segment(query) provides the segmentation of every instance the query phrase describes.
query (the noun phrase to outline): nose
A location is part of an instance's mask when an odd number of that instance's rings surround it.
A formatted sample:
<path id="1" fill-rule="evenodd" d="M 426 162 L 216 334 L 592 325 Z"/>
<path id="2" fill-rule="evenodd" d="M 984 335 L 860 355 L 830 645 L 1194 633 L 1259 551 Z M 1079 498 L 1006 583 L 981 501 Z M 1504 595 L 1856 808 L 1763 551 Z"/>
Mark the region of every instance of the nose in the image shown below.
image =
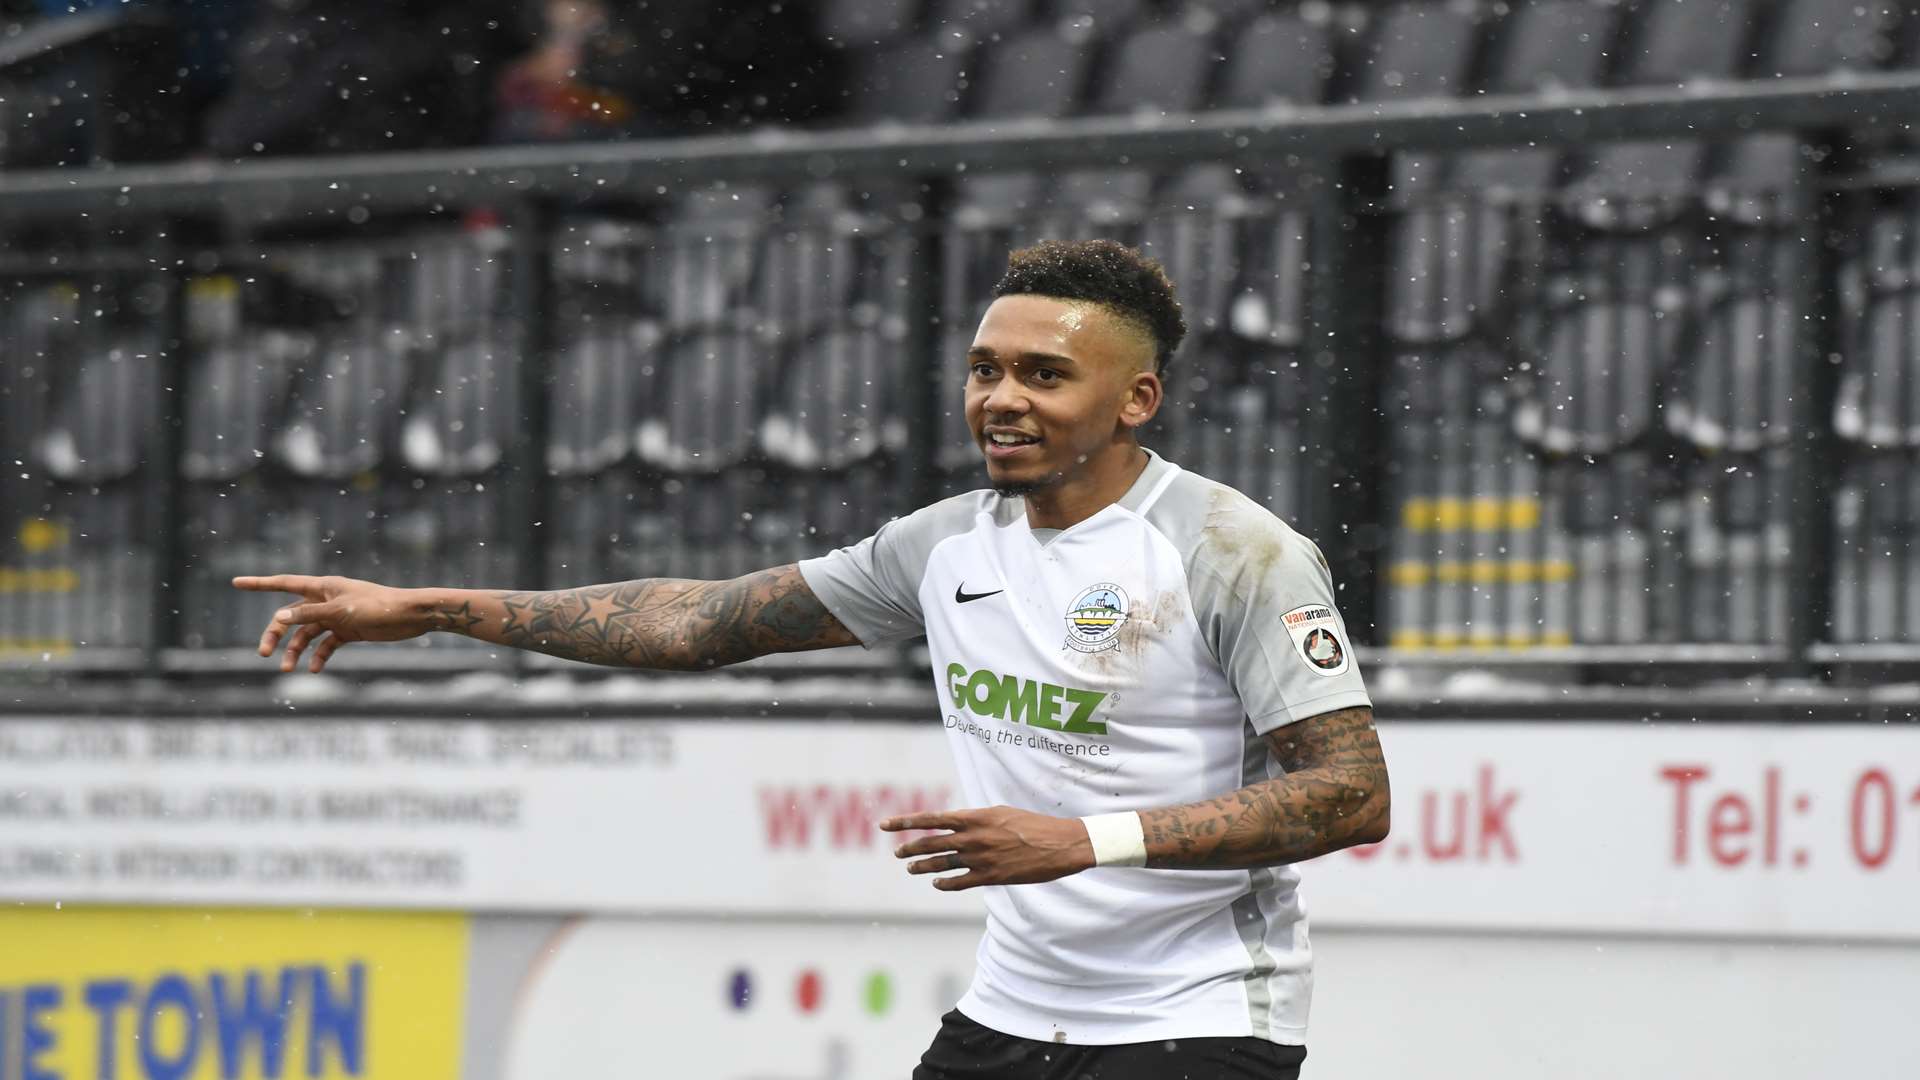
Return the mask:
<path id="1" fill-rule="evenodd" d="M 996 381 L 983 403 L 983 410 L 989 417 L 1010 414 L 1019 415 L 1025 413 L 1027 405 L 1025 394 L 1017 379 L 1001 378 Z"/>

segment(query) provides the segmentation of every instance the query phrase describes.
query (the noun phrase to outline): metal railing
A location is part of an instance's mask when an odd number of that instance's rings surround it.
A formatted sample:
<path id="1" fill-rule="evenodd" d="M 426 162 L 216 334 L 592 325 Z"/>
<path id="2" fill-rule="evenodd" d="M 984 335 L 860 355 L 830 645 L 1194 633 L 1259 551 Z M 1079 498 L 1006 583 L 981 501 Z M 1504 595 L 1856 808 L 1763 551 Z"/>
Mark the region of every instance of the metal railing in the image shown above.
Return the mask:
<path id="1" fill-rule="evenodd" d="M 534 587 L 647 575 L 722 576 L 823 551 L 979 476 L 958 415 L 959 354 L 1009 247 L 1041 235 L 1116 235 L 1166 261 L 1194 325 L 1149 444 L 1254 496 L 1320 539 L 1335 563 L 1350 626 L 1406 658 L 1698 660 L 1790 671 L 1858 645 L 1920 644 L 1920 599 L 1902 600 L 1912 505 L 1888 497 L 1910 444 L 1881 431 L 1907 368 L 1872 369 L 1853 342 L 1896 333 L 1910 285 L 1881 239 L 1904 217 L 1810 172 L 1783 190 L 1679 192 L 1606 215 L 1564 192 L 1396 194 L 1379 151 L 1870 126 L 1920 104 L 1920 75 L 1699 88 L 1200 115 L 1148 126 L 1121 120 L 718 138 L 657 143 L 0 175 L 0 456 L 15 466 L 0 482 L 0 661 L 150 670 L 192 667 L 252 640 L 272 601 L 227 590 L 231 573 L 309 567 L 393 581 Z M 975 173 L 1032 176 L 983 193 Z M 1871 238 L 1857 257 L 1835 249 L 1833 235 Z"/>

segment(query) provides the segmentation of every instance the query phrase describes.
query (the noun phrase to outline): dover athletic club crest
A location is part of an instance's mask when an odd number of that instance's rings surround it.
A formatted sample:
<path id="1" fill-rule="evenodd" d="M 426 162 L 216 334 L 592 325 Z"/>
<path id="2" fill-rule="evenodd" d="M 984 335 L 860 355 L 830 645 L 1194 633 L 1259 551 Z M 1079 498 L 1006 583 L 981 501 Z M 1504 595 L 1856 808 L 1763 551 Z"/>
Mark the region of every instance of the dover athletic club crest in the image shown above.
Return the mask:
<path id="1" fill-rule="evenodd" d="M 1066 645 L 1084 653 L 1095 653 L 1114 647 L 1118 642 L 1118 632 L 1128 619 L 1128 597 L 1120 586 L 1111 582 L 1096 584 L 1084 591 L 1071 605 L 1065 616 L 1068 630 Z"/>

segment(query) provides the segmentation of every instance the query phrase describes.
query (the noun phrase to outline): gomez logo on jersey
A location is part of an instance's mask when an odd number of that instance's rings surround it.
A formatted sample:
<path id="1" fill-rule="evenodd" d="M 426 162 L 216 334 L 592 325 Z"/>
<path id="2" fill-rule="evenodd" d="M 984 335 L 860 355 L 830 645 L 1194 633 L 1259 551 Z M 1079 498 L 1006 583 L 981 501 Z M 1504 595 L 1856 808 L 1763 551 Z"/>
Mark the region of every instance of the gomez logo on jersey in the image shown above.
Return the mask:
<path id="1" fill-rule="evenodd" d="M 1332 609 L 1326 605 L 1310 604 L 1290 610 L 1281 616 L 1281 620 L 1295 644 L 1300 656 L 1318 674 L 1332 676 L 1345 672 L 1349 666 L 1348 653 L 1340 637 L 1337 619 Z"/>
<path id="2" fill-rule="evenodd" d="M 1072 604 L 1065 617 L 1068 626 L 1067 645 L 1081 652 L 1094 653 L 1114 647 L 1118 642 L 1118 633 L 1129 617 L 1128 595 L 1116 584 L 1107 582 L 1097 584 L 1084 591 Z"/>

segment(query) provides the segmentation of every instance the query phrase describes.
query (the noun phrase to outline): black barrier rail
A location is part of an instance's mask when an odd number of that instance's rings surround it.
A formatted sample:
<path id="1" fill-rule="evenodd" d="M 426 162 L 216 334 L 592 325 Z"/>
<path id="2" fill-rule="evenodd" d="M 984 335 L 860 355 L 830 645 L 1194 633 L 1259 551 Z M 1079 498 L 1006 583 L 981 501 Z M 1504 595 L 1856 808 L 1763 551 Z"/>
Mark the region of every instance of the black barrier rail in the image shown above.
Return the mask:
<path id="1" fill-rule="evenodd" d="M 1323 541 L 1355 631 L 1406 662 L 1734 669 L 1804 676 L 1808 663 L 1879 662 L 1920 656 L 1920 573 L 1905 570 L 1915 507 L 1891 475 L 1904 468 L 1907 375 L 1905 197 L 1809 162 L 1821 127 L 1872 128 L 1920 104 L 1920 74 L 1644 91 L 1203 114 L 1154 123 L 1094 120 L 276 162 L 0 175 L 0 450 L 11 468 L 0 480 L 0 663 L 138 671 L 258 671 L 243 655 L 274 602 L 227 589 L 232 573 L 303 568 L 390 580 L 540 588 L 646 575 L 719 577 L 818 553 L 979 476 L 958 410 L 959 354 L 1009 247 L 1045 235 L 1121 237 L 1167 262 L 1194 325 L 1149 444 L 1252 495 Z M 347 652 L 347 665 L 498 665 L 497 657 L 437 645 Z M 1585 187 L 1518 183 L 1547 142 L 1595 156 Z M 1690 175 L 1709 146 L 1723 167 L 1706 186 L 1642 181 Z"/>
<path id="2" fill-rule="evenodd" d="M 1551 95 L 1503 95 L 1272 109 L 1224 110 L 1143 120 L 1135 117 L 993 121 L 815 133 L 771 131 L 745 135 L 544 147 L 266 161 L 232 165 L 200 163 L 0 174 L 0 219 L 40 220 L 49 215 L 141 215 L 226 213 L 241 218 L 344 212 L 350 208 L 400 210 L 517 200 L 532 195 L 587 201 L 720 180 L 781 182 L 1085 167 L 1203 161 L 1242 162 L 1265 166 L 1294 157 L 1318 160 L 1402 150 L 1456 150 L 1475 146 L 1560 145 L 1658 137 L 1899 126 L 1920 106 L 1920 71 L 1648 87 L 1567 90 Z"/>

